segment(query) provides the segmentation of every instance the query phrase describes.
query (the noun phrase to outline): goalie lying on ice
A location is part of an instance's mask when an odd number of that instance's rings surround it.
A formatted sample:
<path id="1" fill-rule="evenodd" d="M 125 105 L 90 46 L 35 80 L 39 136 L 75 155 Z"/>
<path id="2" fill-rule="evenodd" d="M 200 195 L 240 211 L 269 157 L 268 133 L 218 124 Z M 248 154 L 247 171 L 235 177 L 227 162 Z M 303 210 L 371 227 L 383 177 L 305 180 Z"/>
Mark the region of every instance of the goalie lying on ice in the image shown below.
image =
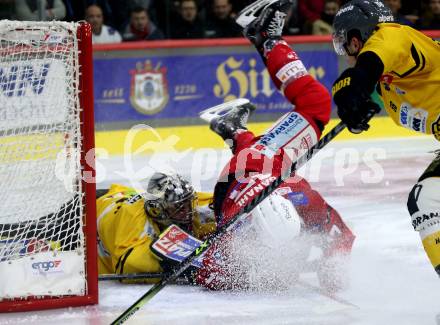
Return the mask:
<path id="1" fill-rule="evenodd" d="M 328 290 L 336 290 L 343 284 L 344 274 L 338 273 L 339 256 L 350 254 L 354 237 L 335 210 L 302 178 L 293 182 L 287 182 L 242 220 L 232 233 L 219 239 L 186 274 L 191 281 L 211 289 L 244 289 L 270 283 L 278 287 L 286 286 L 286 281 L 296 277 L 301 272 L 315 271 L 321 283 Z M 177 174 L 156 173 L 148 181 L 146 191 L 140 191 L 121 185 L 113 184 L 108 191 L 97 199 L 97 206 L 99 246 L 99 272 L 121 274 L 151 272 L 167 272 L 177 265 L 175 255 L 188 253 L 180 250 L 186 245 L 190 245 L 195 238 L 202 239 L 209 233 L 215 231 L 216 225 L 214 214 L 211 208 L 212 194 L 194 191 L 190 183 Z M 180 234 L 179 240 L 186 244 L 179 246 L 167 241 L 172 230 Z M 311 257 L 312 246 L 315 250 L 315 259 L 311 262 L 307 262 Z M 179 232 L 178 228 L 167 228 L 173 224 L 179 226 L 184 232 Z"/>

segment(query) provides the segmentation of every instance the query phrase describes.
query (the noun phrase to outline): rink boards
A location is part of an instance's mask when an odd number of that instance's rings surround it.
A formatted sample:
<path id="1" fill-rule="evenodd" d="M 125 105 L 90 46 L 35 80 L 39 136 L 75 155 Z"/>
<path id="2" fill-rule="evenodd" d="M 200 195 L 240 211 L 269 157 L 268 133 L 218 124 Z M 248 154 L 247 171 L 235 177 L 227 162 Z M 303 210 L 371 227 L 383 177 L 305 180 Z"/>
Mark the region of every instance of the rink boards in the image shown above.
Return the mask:
<path id="1" fill-rule="evenodd" d="M 145 124 L 138 124 L 142 125 L 136 129 L 109 131 L 102 131 L 96 132 L 96 145 L 98 154 L 121 155 L 141 150 L 143 154 L 150 154 L 153 152 L 166 152 L 181 151 L 190 149 L 211 148 L 215 149 L 224 148 L 224 144 L 220 137 L 210 130 L 208 125 L 181 126 L 152 128 Z M 396 125 L 389 117 L 376 117 L 370 124 L 370 130 L 359 135 L 352 134 L 346 130 L 335 139 L 337 140 L 363 140 L 383 138 L 406 137 L 411 137 L 424 135 Z M 265 122 L 263 123 L 251 123 L 248 128 L 257 135 L 262 133 L 270 127 L 273 122 Z M 339 121 L 338 119 L 332 119 L 325 130 L 329 130 L 336 125 Z"/>

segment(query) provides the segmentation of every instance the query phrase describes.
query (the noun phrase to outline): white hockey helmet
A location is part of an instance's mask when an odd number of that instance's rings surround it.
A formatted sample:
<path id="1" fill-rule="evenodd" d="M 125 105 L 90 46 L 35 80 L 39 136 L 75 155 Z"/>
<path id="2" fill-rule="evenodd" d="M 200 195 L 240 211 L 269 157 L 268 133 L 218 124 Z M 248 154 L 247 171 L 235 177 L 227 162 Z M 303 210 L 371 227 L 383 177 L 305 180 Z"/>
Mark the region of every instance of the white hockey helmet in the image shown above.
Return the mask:
<path id="1" fill-rule="evenodd" d="M 252 216 L 252 225 L 257 232 L 262 235 L 262 238 L 267 238 L 267 242 L 277 245 L 290 242 L 300 235 L 301 229 L 301 220 L 294 206 L 289 200 L 278 194 L 274 193 L 264 200 L 255 208 L 250 213 Z"/>

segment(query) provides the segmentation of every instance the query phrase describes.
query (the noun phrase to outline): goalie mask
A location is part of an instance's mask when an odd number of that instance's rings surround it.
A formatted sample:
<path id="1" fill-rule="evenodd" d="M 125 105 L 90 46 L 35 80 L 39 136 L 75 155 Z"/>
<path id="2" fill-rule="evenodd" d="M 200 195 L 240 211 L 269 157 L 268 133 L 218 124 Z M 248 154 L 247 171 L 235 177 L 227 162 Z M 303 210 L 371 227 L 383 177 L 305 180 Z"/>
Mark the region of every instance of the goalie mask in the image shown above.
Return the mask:
<path id="1" fill-rule="evenodd" d="M 196 205 L 197 197 L 193 187 L 190 183 L 177 174 L 168 174 L 157 172 L 149 179 L 145 196 L 145 201 L 144 206 L 145 212 L 163 226 L 167 226 L 174 223 L 182 226 L 190 224 L 196 212 Z"/>

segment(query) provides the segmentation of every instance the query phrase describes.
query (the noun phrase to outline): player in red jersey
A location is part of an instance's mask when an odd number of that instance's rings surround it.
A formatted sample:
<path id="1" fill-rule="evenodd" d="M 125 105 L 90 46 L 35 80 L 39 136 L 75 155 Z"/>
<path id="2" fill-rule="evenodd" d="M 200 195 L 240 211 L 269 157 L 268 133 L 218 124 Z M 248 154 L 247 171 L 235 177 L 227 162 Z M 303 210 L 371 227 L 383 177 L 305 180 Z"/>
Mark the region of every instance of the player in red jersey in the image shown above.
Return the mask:
<path id="1" fill-rule="evenodd" d="M 295 107 L 292 111 L 281 117 L 269 131 L 258 137 L 246 129 L 246 122 L 254 107 L 245 100 L 237 100 L 231 103 L 222 104 L 206 111 L 213 113 L 223 111 L 228 112 L 210 120 L 210 128 L 231 144 L 234 155 L 222 172 L 214 192 L 214 209 L 218 224 L 223 225 L 232 218 L 273 180 L 281 174 L 294 161 L 318 141 L 324 127 L 329 122 L 331 107 L 331 98 L 326 88 L 310 75 L 297 55 L 281 37 L 285 15 L 292 4 L 292 0 L 258 0 L 244 9 L 237 17 L 237 23 L 241 25 L 247 38 L 254 44 L 262 58 L 276 86 Z M 314 191 L 304 179 L 297 176 L 286 180 L 278 190 L 284 198 L 291 201 L 295 206 L 308 232 L 313 229 L 334 237 L 324 254 L 327 259 L 323 264 L 334 265 L 335 256 L 350 253 L 354 236 L 335 210 L 327 204 L 318 192 Z M 233 277 L 215 253 L 218 247 L 212 247 L 205 256 L 204 266 L 199 272 L 197 282 L 213 289 L 220 289 L 232 287 L 233 283 L 227 280 Z M 321 284 L 327 282 L 328 289 L 338 289 L 330 270 L 326 281 L 324 271 L 321 275 Z M 298 194 L 304 197 L 306 204 L 295 204 L 294 197 Z M 264 200 L 260 205 L 270 205 Z M 269 220 L 271 216 L 263 216 Z"/>

